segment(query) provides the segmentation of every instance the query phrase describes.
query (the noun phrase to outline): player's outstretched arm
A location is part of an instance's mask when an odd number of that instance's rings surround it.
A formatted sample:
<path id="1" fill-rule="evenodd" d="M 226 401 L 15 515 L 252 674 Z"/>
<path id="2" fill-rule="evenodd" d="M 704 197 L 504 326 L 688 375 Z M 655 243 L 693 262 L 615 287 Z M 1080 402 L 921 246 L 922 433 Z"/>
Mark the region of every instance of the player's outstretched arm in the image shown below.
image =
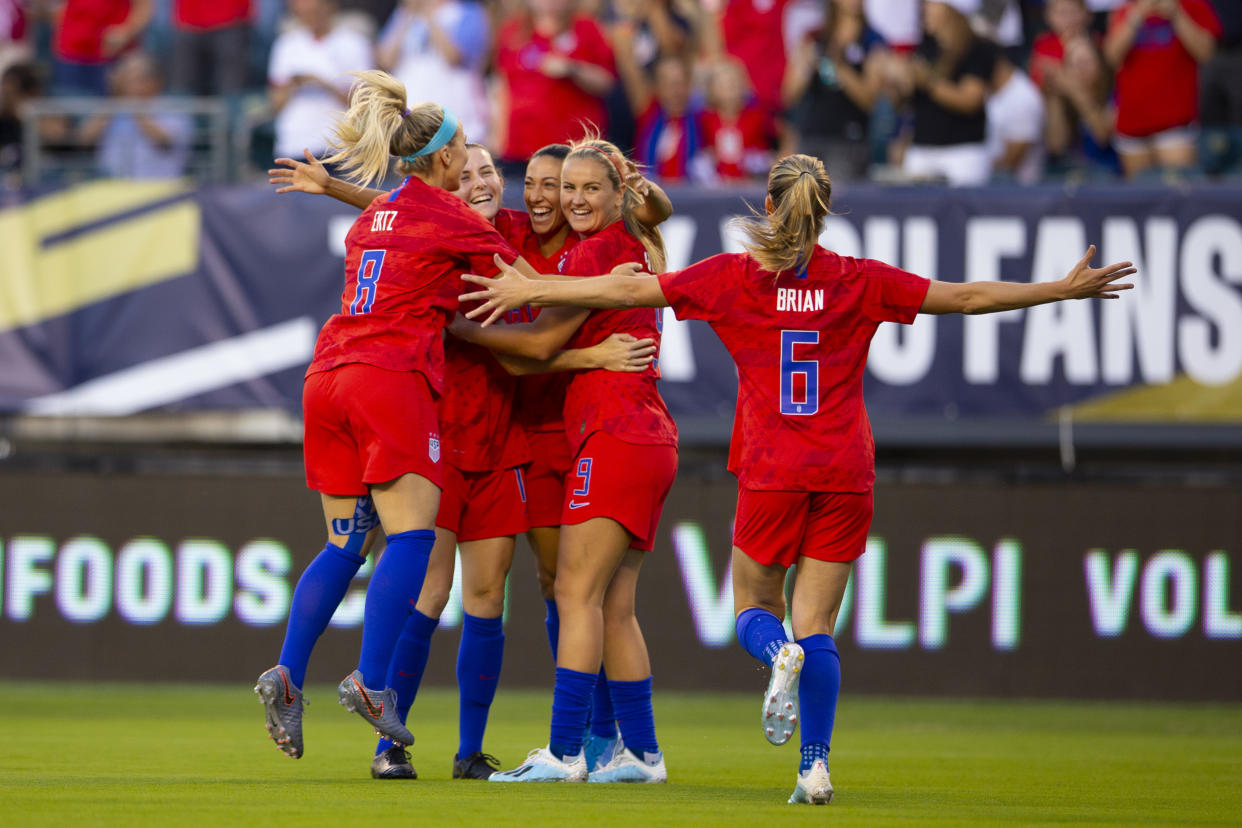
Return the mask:
<path id="1" fill-rule="evenodd" d="M 602 369 L 617 372 L 643 372 L 656 357 L 656 347 L 653 339 L 639 339 L 628 333 L 614 333 L 601 343 L 590 347 L 558 351 L 550 360 L 538 360 L 499 353 L 493 354 L 498 361 L 511 375 L 524 375 L 583 370 Z"/>
<path id="2" fill-rule="evenodd" d="M 540 314 L 534 322 L 486 327 L 458 315 L 448 327 L 449 333 L 458 338 L 487 348 L 497 354 L 505 354 L 539 360 L 551 360 L 566 343 L 588 315 L 590 311 L 568 308 L 552 308 Z"/>
<path id="3" fill-rule="evenodd" d="M 465 315 L 471 319 L 483 319 L 482 326 L 486 327 L 506 312 L 527 304 L 535 306 L 562 305 L 587 308 L 663 307 L 669 304 L 662 291 L 657 277 L 649 275 L 631 275 L 639 272 L 636 264 L 628 273 L 615 271 L 610 275 L 559 280 L 530 279 L 516 268 L 509 266 L 498 255 L 495 260 L 501 272 L 493 279 L 471 274 L 463 275 L 463 279 L 478 285 L 485 289 L 460 296 L 460 302 L 480 301 L 482 305 Z"/>
<path id="4" fill-rule="evenodd" d="M 327 195 L 359 209 L 366 209 L 375 198 L 386 193 L 381 190 L 366 188 L 332 177 L 324 166 L 307 148 L 305 152 L 306 163 L 290 158 L 277 158 L 274 163 L 280 166 L 268 170 L 270 184 L 278 185 L 277 194 L 299 192 L 316 195 Z"/>
<path id="5" fill-rule="evenodd" d="M 931 314 L 961 313 L 968 314 L 992 313 L 1070 299 L 1085 299 L 1089 298 L 1116 299 L 1120 291 L 1132 289 L 1133 284 L 1117 281 L 1138 272 L 1131 262 L 1114 263 L 1100 268 L 1090 268 L 1090 262 L 1096 252 L 1095 246 L 1091 245 L 1084 256 L 1064 278 L 1055 282 L 1032 283 L 988 282 L 953 283 L 932 281 L 919 312 Z"/>

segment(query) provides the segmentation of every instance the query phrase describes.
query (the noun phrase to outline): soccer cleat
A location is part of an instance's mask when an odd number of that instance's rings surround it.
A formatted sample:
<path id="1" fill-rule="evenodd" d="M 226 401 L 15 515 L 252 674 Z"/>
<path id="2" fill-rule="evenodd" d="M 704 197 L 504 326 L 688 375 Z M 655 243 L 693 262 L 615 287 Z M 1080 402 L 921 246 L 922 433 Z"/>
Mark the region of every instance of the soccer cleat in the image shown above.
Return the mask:
<path id="1" fill-rule="evenodd" d="M 831 803 L 834 793 L 826 762 L 821 759 L 816 759 L 809 770 L 799 772 L 797 777 L 795 789 L 788 801 L 789 804 L 801 804 L 824 805 Z"/>
<path id="2" fill-rule="evenodd" d="M 581 752 L 567 761 L 558 758 L 545 747 L 532 750 L 523 764 L 516 769 L 492 773 L 488 779 L 492 782 L 583 782 L 587 781 L 588 772 L 584 756 Z"/>
<path id="3" fill-rule="evenodd" d="M 403 747 L 396 745 L 376 755 L 371 765 L 371 776 L 376 779 L 417 779 L 417 773 L 412 765 L 409 752 Z"/>
<path id="4" fill-rule="evenodd" d="M 599 783 L 667 783 L 667 772 L 662 752 L 647 754 L 641 759 L 634 752 L 621 746 L 607 763 L 590 773 L 588 781 Z"/>
<path id="5" fill-rule="evenodd" d="M 599 736 L 589 732 L 584 739 L 583 750 L 589 772 L 593 772 L 597 769 L 609 763 L 619 751 L 624 750 L 624 744 L 619 736 L 611 738 Z"/>
<path id="6" fill-rule="evenodd" d="M 479 751 L 471 754 L 463 759 L 455 758 L 452 771 L 452 779 L 464 779 L 487 780 L 495 772 L 499 771 L 500 763 L 496 757 Z"/>
<path id="7" fill-rule="evenodd" d="M 782 646 L 773 663 L 771 676 L 764 698 L 762 713 L 762 722 L 765 736 L 772 745 L 783 745 L 791 738 L 796 729 L 798 714 L 798 684 L 804 660 L 803 650 L 797 643 L 787 642 Z"/>
<path id="8" fill-rule="evenodd" d="M 288 668 L 282 665 L 277 665 L 260 675 L 254 688 L 265 708 L 266 728 L 269 736 L 281 751 L 292 758 L 300 758 L 303 754 L 302 719 L 304 702 L 302 690 L 294 686 L 290 678 Z"/>
<path id="9" fill-rule="evenodd" d="M 374 727 L 378 735 L 388 738 L 399 746 L 413 745 L 414 737 L 401 721 L 397 709 L 397 700 L 396 691 L 390 687 L 382 691 L 365 688 L 360 670 L 356 670 L 339 683 L 338 694 L 339 703 L 351 712 L 356 713 Z"/>

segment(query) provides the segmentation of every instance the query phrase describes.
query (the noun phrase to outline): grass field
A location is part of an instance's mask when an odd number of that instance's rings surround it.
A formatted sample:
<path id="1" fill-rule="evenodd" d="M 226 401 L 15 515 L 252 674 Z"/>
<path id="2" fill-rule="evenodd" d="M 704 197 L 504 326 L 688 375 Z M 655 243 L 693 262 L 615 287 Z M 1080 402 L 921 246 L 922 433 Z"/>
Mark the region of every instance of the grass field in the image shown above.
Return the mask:
<path id="1" fill-rule="evenodd" d="M 415 708 L 417 782 L 375 782 L 367 775 L 372 743 L 363 723 L 337 707 L 332 687 L 310 687 L 305 759 L 287 760 L 265 738 L 261 708 L 248 687 L 0 684 L 0 825 L 264 825 L 626 825 L 799 825 L 831 821 L 835 825 L 1065 824 L 1242 824 L 1242 707 L 1083 703 L 926 701 L 846 698 L 841 703 L 831 759 L 837 800 L 827 808 L 785 806 L 796 765 L 796 745 L 773 748 L 763 740 L 756 722 L 757 699 L 748 696 L 657 693 L 655 714 L 672 781 L 667 786 L 499 785 L 448 779 L 455 739 L 455 695 L 442 690 L 426 691 Z M 501 690 L 486 747 L 511 768 L 547 736 L 547 694 Z"/>

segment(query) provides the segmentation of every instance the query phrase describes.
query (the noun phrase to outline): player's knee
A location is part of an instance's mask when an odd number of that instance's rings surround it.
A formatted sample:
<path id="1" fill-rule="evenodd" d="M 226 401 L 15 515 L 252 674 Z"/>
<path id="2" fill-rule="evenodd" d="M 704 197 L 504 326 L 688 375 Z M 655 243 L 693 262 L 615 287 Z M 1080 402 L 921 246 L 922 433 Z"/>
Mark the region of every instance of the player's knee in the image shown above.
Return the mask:
<path id="1" fill-rule="evenodd" d="M 490 618 L 499 616 L 503 613 L 505 598 L 503 581 L 499 586 L 489 585 L 463 590 L 463 607 L 467 613 L 476 617 Z"/>
<path id="2" fill-rule="evenodd" d="M 553 572 L 540 568 L 537 574 L 540 591 L 544 600 L 555 600 L 555 575 Z"/>
<path id="3" fill-rule="evenodd" d="M 437 618 L 442 614 L 449 600 L 450 590 L 437 584 L 425 583 L 421 591 L 415 608 L 426 617 Z"/>

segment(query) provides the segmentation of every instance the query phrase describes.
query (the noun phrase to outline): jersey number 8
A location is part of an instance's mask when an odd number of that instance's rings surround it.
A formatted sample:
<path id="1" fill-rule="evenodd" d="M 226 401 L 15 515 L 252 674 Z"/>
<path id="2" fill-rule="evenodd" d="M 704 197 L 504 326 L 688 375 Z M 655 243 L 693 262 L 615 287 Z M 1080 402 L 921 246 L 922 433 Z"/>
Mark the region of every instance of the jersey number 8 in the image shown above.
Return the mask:
<path id="1" fill-rule="evenodd" d="M 377 286 L 380 279 L 386 251 L 382 250 L 367 250 L 362 254 L 357 275 L 357 283 L 355 296 L 350 306 L 350 315 L 366 314 L 370 312 L 376 298 Z"/>
<path id="2" fill-rule="evenodd" d="M 807 416 L 817 414 L 819 399 L 818 381 L 819 377 L 819 364 L 817 360 L 797 359 L 795 355 L 795 347 L 800 344 L 814 345 L 819 343 L 819 331 L 782 330 L 781 336 L 780 385 L 780 411 L 781 415 Z M 802 392 L 795 401 L 795 378 L 800 376 L 803 381 Z"/>

